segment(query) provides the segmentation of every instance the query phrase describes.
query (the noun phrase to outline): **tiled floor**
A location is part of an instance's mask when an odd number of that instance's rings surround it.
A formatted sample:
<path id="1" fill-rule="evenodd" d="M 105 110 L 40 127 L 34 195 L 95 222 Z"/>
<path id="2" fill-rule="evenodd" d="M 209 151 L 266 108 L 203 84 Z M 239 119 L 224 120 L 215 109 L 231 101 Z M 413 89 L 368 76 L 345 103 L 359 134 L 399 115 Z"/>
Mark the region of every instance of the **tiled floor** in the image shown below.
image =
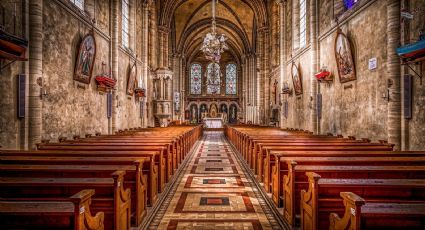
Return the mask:
<path id="1" fill-rule="evenodd" d="M 219 228 L 220 230 L 231 229 L 281 229 L 273 218 L 270 209 L 258 191 L 254 184 L 247 176 L 237 157 L 221 132 L 206 132 L 202 140 L 178 179 L 179 181 L 163 203 L 149 227 L 151 229 L 207 229 L 215 230 Z"/>

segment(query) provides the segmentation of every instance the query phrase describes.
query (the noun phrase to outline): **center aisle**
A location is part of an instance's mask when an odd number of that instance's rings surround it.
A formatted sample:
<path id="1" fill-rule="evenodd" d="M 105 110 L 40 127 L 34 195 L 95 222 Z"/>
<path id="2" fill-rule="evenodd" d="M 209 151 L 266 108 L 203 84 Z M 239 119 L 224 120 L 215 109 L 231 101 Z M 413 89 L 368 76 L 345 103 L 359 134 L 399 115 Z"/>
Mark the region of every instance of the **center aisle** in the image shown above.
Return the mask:
<path id="1" fill-rule="evenodd" d="M 256 184 L 251 181 L 251 177 L 247 173 L 230 145 L 225 138 L 222 132 L 205 132 L 203 137 L 178 177 L 176 183 L 159 208 L 148 229 L 248 229 L 284 229 L 275 218 L 276 214 L 263 197 Z"/>

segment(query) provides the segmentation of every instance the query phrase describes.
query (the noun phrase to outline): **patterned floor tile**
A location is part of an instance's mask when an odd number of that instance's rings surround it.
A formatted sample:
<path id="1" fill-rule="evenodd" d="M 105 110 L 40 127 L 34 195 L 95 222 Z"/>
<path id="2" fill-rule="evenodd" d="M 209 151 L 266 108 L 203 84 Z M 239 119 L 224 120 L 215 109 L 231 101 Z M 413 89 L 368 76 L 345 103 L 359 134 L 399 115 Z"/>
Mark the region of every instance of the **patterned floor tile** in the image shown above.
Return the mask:
<path id="1" fill-rule="evenodd" d="M 173 187 L 150 225 L 148 229 L 165 229 L 210 230 L 244 229 L 248 230 L 273 229 L 282 229 L 277 223 L 263 195 L 259 194 L 259 189 L 248 175 L 236 154 L 220 132 L 205 132 L 204 137 L 191 157 L 184 166 L 184 170 L 177 178 L 178 182 Z"/>

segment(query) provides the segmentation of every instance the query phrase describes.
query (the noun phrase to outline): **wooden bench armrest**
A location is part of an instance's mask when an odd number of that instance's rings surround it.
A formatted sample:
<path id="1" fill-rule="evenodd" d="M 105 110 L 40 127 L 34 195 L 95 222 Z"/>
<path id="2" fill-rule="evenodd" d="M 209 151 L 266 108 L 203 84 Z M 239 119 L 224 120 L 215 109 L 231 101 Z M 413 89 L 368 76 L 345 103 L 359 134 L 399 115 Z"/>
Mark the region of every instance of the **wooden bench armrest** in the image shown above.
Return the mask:
<path id="1" fill-rule="evenodd" d="M 99 212 L 94 216 L 92 216 L 90 211 L 91 197 L 95 194 L 95 190 L 91 189 L 86 189 L 88 190 L 83 190 L 76 194 L 70 197 L 70 199 L 74 204 L 74 213 L 75 217 L 74 219 L 75 229 L 79 229 L 84 230 L 82 229 L 93 230 L 104 230 L 104 212 Z"/>
<path id="2" fill-rule="evenodd" d="M 339 217 L 337 213 L 331 213 L 329 217 L 330 223 L 329 230 L 343 230 L 347 229 L 354 230 L 360 230 L 361 206 L 365 205 L 365 200 L 359 196 L 351 192 L 341 192 L 340 195 L 343 199 L 343 203 L 345 207 L 345 211 L 343 217 Z"/>

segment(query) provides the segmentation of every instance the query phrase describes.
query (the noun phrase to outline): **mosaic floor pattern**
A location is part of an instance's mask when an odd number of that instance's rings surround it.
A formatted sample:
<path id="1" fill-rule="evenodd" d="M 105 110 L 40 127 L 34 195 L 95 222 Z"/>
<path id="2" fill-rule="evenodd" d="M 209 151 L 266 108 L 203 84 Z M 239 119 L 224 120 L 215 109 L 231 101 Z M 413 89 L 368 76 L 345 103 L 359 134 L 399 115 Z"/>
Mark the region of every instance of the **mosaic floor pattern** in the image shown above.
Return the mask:
<path id="1" fill-rule="evenodd" d="M 255 185 L 247 175 L 244 168 L 221 132 L 205 132 L 204 136 L 191 156 L 178 177 L 176 182 L 159 209 L 148 229 L 156 229 L 179 230 L 186 229 L 213 230 L 242 229 L 246 230 L 275 229 L 283 229 L 274 218 L 275 217 Z"/>

